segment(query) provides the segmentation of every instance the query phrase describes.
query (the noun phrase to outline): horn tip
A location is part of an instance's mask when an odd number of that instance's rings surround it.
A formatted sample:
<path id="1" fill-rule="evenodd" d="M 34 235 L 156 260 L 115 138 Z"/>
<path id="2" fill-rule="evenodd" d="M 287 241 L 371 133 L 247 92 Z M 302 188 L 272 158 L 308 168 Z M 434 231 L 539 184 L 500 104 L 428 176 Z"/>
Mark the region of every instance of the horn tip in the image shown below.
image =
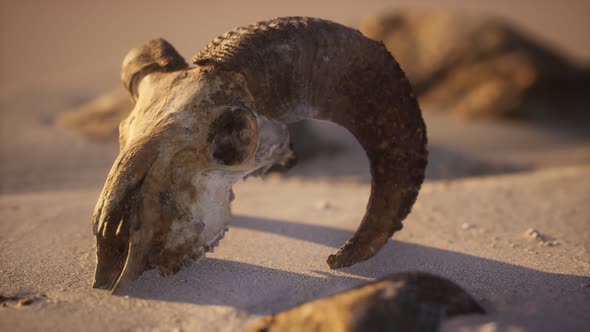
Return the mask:
<path id="1" fill-rule="evenodd" d="M 330 268 L 331 269 L 338 269 L 344 267 L 345 267 L 340 260 L 339 260 L 337 255 L 335 254 L 331 254 L 333 255 L 330 255 L 326 261 L 326 262 Z"/>
<path id="2" fill-rule="evenodd" d="M 359 240 L 358 234 L 346 242 L 336 253 L 329 256 L 326 262 L 332 270 L 351 266 L 358 263 L 366 260 L 374 256 L 383 246 L 389 238 L 391 236 L 381 236 L 374 238 L 368 237 L 372 240 L 368 242 Z"/>
<path id="3" fill-rule="evenodd" d="M 330 269 L 338 269 L 348 267 L 353 265 L 368 258 L 362 258 L 354 257 L 355 252 L 351 252 L 350 250 L 340 250 L 335 254 L 330 255 L 326 261 Z"/>

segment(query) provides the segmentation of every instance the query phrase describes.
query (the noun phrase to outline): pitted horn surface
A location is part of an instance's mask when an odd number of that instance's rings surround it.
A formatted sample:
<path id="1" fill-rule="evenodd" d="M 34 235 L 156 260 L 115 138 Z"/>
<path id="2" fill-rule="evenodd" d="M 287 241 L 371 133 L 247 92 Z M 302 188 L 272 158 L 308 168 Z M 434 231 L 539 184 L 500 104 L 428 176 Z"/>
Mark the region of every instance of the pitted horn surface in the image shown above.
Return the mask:
<path id="1" fill-rule="evenodd" d="M 294 159 L 286 124 L 308 118 L 331 121 L 348 129 L 357 139 L 367 153 L 372 173 L 372 187 L 366 213 L 355 235 L 327 260 L 331 268 L 348 266 L 372 257 L 401 226 L 415 201 L 423 179 L 427 160 L 426 131 L 419 107 L 404 73 L 383 44 L 366 38 L 359 32 L 336 23 L 312 18 L 289 17 L 270 20 L 232 31 L 214 40 L 195 57 L 191 68 L 169 43 L 162 39 L 156 39 L 130 51 L 123 63 L 121 79 L 135 102 L 134 109 L 120 125 L 120 152 L 109 174 L 94 213 L 93 227 L 97 242 L 97 266 L 94 286 L 121 291 L 147 269 L 158 269 L 164 276 L 175 272 L 213 250 L 227 229 L 230 217 L 229 206 L 234 182 L 248 175 L 263 173 L 274 164 L 290 165 Z"/>

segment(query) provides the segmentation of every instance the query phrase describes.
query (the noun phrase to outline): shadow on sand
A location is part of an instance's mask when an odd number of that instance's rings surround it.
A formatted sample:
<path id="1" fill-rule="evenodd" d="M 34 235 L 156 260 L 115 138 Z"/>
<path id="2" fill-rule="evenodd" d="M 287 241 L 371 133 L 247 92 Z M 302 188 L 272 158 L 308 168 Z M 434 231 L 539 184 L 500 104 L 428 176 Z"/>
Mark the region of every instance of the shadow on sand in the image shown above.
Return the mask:
<path id="1" fill-rule="evenodd" d="M 532 317 L 539 314 L 540 307 L 551 306 L 552 298 L 573 295 L 588 299 L 590 288 L 582 286 L 589 283 L 589 278 L 585 277 L 544 272 L 524 267 L 469 255 L 415 244 L 391 240 L 374 258 L 351 267 L 338 270 L 343 273 L 333 274 L 330 270 L 312 271 L 302 274 L 266 267 L 214 258 L 207 258 L 184 269 L 174 276 L 163 278 L 153 271 L 146 272 L 126 294 L 133 297 L 186 303 L 231 306 L 255 314 L 267 314 L 292 307 L 305 302 L 359 285 L 369 278 L 378 278 L 395 272 L 408 271 L 425 271 L 449 278 L 465 288 L 492 314 L 499 311 L 512 312 L 509 319 L 520 325 L 533 321 Z M 232 219 L 232 227 L 272 233 L 329 246 L 336 248 L 349 239 L 353 232 L 331 227 L 241 216 Z M 547 313 L 543 310 L 543 317 L 554 315 L 557 321 L 568 319 L 560 316 L 559 312 Z M 564 322 L 560 327 L 567 327 L 568 322 Z M 500 303 L 502 308 L 494 308 Z M 573 323 L 573 329 L 579 326 Z"/>

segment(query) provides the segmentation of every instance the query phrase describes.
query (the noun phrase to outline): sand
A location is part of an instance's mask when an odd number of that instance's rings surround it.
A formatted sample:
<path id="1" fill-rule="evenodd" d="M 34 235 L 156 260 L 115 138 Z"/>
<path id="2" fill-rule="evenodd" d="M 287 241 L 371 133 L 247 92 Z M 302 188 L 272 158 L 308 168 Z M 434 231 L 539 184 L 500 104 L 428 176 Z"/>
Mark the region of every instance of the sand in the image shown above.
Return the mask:
<path id="1" fill-rule="evenodd" d="M 3 326 L 34 330 L 48 329 L 65 330 L 143 329 L 148 330 L 235 330 L 256 317 L 338 291 L 393 272 L 418 270 L 432 272 L 452 279 L 470 291 L 490 313 L 473 323 L 495 322 L 502 326 L 526 327 L 532 331 L 583 330 L 590 326 L 586 310 L 590 295 L 590 277 L 588 215 L 587 201 L 590 196 L 590 167 L 585 166 L 490 178 L 430 183 L 425 185 L 412 214 L 405 222 L 405 228 L 373 259 L 346 269 L 331 271 L 324 262 L 326 257 L 351 235 L 362 215 L 369 190 L 367 185 L 323 183 L 294 180 L 251 180 L 237 185 L 231 230 L 213 255 L 171 277 L 163 278 L 153 271 L 146 273 L 135 283 L 126 296 L 118 297 L 90 288 L 94 262 L 93 239 L 86 221 L 99 188 L 53 192 L 3 195 L 0 200 L 3 220 L 19 221 L 19 225 L 3 222 L 0 229 L 2 236 L 2 293 L 22 292 L 47 295 L 47 299 L 22 309 L 4 308 L 0 310 L 0 321 Z M 558 243 L 549 246 L 523 235 L 528 228 L 535 228 Z M 317 205 L 327 199 L 332 207 L 325 209 Z"/>
<path id="2" fill-rule="evenodd" d="M 56 115 L 119 86 L 117 69 L 127 49 L 154 36 L 166 36 L 189 59 L 209 39 L 237 25 L 279 15 L 311 15 L 353 24 L 359 17 L 391 8 L 389 3 L 373 1 L 368 4 L 343 4 L 335 11 L 331 4 L 302 3 L 279 7 L 270 3 L 241 5 L 188 3 L 171 5 L 164 12 L 153 3 L 106 6 L 47 4 L 2 5 L 2 43 L 0 65 L 0 295 L 28 294 L 47 296 L 17 309 L 10 303 L 0 309 L 0 331 L 62 330 L 233 331 L 263 315 L 348 288 L 393 272 L 415 270 L 432 272 L 455 281 L 473 294 L 491 314 L 483 317 L 469 317 L 448 321 L 444 328 L 452 332 L 460 327 L 480 327 L 482 331 L 519 329 L 534 331 L 589 331 L 590 283 L 590 139 L 586 124 L 469 123 L 429 113 L 425 118 L 429 129 L 431 157 L 427 181 L 405 226 L 375 258 L 350 268 L 332 271 L 325 264 L 326 257 L 351 236 L 364 212 L 369 190 L 367 160 L 351 137 L 338 127 L 319 125 L 325 139 L 337 141 L 342 146 L 341 153 L 315 159 L 296 167 L 288 176 L 273 175 L 264 180 L 253 179 L 237 184 L 230 231 L 214 254 L 166 279 L 149 271 L 135 283 L 126 296 L 117 297 L 91 288 L 95 250 L 89 219 L 106 175 L 117 153 L 117 145 L 90 141 L 55 124 Z M 482 4 L 480 8 L 511 18 L 520 17 L 519 24 L 580 60 L 588 62 L 590 52 L 586 2 L 572 2 L 570 6 L 558 6 L 548 1 L 499 6 Z M 545 237 L 545 242 L 523 235 L 531 227 Z M 476 11 L 476 6 L 450 0 L 451 6 Z"/>

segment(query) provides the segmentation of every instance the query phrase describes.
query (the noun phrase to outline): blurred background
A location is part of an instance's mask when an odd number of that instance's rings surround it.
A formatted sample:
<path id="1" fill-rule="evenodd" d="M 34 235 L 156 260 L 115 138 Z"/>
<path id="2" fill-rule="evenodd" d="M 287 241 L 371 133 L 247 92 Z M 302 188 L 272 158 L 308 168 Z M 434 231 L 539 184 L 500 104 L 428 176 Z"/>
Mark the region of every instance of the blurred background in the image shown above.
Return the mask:
<path id="1" fill-rule="evenodd" d="M 227 1 L 127 1 L 123 2 L 57 1 L 15 1 L 2 3 L 0 13 L 0 94 L 1 119 L 0 160 L 1 191 L 22 192 L 101 185 L 117 153 L 116 126 L 132 107 L 119 81 L 120 63 L 128 50 L 152 38 L 163 37 L 172 43 L 188 60 L 213 38 L 233 28 L 277 16 L 310 16 L 328 19 L 359 29 L 369 37 L 384 41 L 409 76 L 418 94 L 428 127 L 431 155 L 427 176 L 430 181 L 528 170 L 590 162 L 590 131 L 588 127 L 590 43 L 590 1 L 393 1 L 368 0 L 364 1 L 302 1 L 283 3 L 272 1 L 231 2 Z M 342 181 L 369 181 L 367 158 L 348 132 L 334 125 L 313 122 L 292 126 L 293 140 L 301 162 L 287 175 Z"/>

